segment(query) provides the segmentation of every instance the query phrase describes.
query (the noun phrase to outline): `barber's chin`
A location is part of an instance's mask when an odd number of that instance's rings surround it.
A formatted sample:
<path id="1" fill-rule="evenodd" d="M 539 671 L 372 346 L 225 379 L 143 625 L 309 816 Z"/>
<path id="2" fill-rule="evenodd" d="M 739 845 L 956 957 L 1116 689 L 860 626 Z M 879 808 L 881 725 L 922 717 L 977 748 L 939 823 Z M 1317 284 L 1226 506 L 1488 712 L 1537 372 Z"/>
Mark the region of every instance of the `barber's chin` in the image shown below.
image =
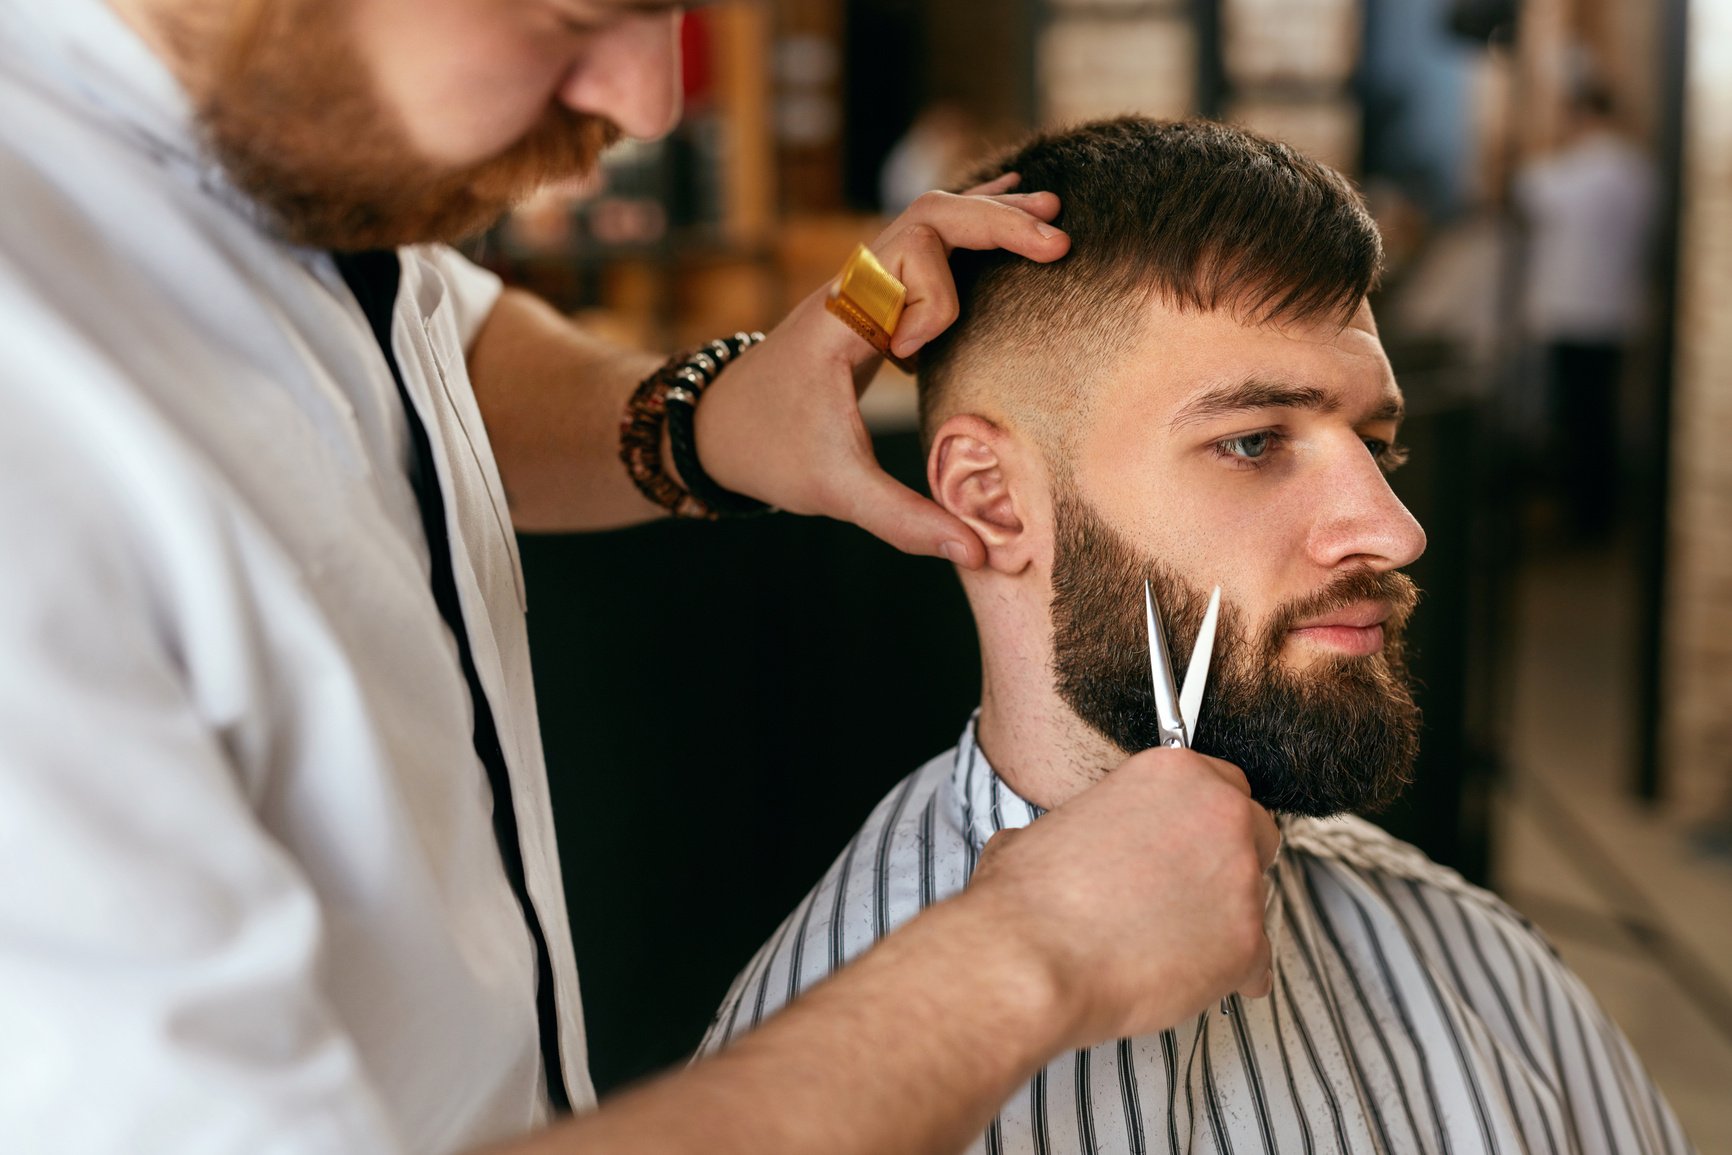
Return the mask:
<path id="1" fill-rule="evenodd" d="M 1333 625 L 1307 627 L 1289 631 L 1287 651 L 1302 664 L 1315 657 L 1368 657 L 1382 651 L 1384 644 L 1384 631 L 1381 624 L 1367 626 Z"/>

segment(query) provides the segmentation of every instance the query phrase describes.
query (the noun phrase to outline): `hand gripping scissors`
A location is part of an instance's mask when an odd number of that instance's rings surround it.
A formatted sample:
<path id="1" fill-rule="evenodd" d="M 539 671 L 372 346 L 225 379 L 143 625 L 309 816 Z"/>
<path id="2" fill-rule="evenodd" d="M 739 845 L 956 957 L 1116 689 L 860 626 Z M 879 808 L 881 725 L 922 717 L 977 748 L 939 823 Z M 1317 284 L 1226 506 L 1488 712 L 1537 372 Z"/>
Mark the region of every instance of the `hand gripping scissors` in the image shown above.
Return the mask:
<path id="1" fill-rule="evenodd" d="M 1200 717 L 1200 709 L 1218 627 L 1220 587 L 1214 588 L 1191 654 L 1182 689 L 1176 684 L 1161 611 L 1154 596 L 1151 583 L 1145 580 L 1145 610 L 1157 727 L 1161 745 L 1170 748 L 1190 748 Z M 1222 1014 L 1231 1014 L 1231 1003 L 1225 998 L 1220 1004 Z"/>

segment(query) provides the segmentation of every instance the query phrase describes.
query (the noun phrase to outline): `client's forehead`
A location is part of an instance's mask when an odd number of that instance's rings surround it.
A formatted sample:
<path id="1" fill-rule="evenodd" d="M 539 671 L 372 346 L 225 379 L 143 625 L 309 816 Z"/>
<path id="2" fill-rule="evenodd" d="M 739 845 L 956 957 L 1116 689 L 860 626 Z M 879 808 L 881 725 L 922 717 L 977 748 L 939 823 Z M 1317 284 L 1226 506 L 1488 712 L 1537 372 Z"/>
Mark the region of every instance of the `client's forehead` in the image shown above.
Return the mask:
<path id="1" fill-rule="evenodd" d="M 1238 410 L 1286 406 L 1341 413 L 1349 422 L 1400 418 L 1401 397 L 1367 303 L 1344 325 L 1336 318 L 1258 323 L 1245 321 L 1229 311 L 1186 311 L 1158 302 L 1150 304 L 1140 332 L 1102 376 L 1096 401 L 1103 421 L 1124 421 L 1132 411 L 1176 428 L 1205 424 Z"/>

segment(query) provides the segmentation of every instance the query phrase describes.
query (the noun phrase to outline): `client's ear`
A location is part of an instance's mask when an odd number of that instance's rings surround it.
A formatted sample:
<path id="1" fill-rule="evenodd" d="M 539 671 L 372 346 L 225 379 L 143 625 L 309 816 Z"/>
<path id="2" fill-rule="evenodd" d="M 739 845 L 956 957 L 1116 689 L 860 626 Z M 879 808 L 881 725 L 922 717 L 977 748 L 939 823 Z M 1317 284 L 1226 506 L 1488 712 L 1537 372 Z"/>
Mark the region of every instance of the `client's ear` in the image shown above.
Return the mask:
<path id="1" fill-rule="evenodd" d="M 1032 529 L 1037 511 L 1034 507 L 1042 467 L 1031 449 L 1001 427 L 977 415 L 959 414 L 946 419 L 935 434 L 928 459 L 928 481 L 934 500 L 973 529 L 987 549 L 987 567 L 1000 573 L 1015 574 L 1024 571 L 1036 558 Z"/>

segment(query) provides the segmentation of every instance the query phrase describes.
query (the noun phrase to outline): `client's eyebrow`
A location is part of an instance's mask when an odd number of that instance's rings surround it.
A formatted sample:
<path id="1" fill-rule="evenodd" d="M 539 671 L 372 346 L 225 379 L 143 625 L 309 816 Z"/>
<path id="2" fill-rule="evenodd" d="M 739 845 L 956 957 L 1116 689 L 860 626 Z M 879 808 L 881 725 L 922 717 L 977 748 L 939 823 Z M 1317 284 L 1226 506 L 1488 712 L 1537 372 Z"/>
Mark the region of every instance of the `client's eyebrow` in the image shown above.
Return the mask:
<path id="1" fill-rule="evenodd" d="M 1202 423 L 1233 414 L 1271 408 L 1292 408 L 1328 414 L 1341 409 L 1341 401 L 1338 396 L 1322 388 L 1251 376 L 1241 381 L 1217 386 L 1197 395 L 1180 408 L 1171 421 L 1173 428 Z M 1400 392 L 1393 390 L 1386 394 L 1377 408 L 1365 418 L 1370 421 L 1400 421 L 1405 410 Z"/>

